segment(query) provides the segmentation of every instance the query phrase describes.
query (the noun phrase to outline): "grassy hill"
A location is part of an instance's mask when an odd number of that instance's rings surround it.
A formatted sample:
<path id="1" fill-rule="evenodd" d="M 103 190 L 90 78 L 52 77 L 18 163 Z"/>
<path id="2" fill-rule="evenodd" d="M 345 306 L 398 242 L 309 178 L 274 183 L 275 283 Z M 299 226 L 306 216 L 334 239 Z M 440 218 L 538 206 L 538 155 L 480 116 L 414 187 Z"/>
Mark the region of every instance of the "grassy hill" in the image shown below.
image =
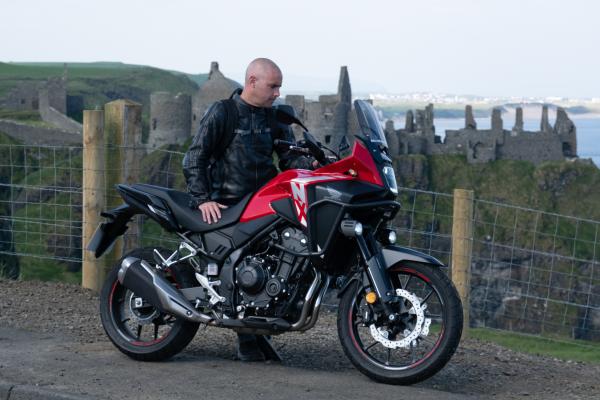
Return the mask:
<path id="1" fill-rule="evenodd" d="M 75 96 L 82 96 L 84 104 L 84 109 L 99 109 L 106 103 L 116 99 L 127 98 L 142 104 L 143 108 L 144 133 L 147 132 L 149 113 L 150 93 L 157 91 L 167 91 L 173 93 L 183 93 L 191 95 L 197 91 L 200 83 L 206 79 L 207 74 L 192 75 L 174 71 L 168 71 L 152 67 L 111 62 L 96 62 L 92 63 L 67 63 L 67 70 L 68 81 L 67 86 L 67 94 Z M 42 81 L 52 77 L 58 77 L 63 75 L 64 63 L 0 63 L 0 96 L 4 95 L 20 81 Z M 70 117 L 82 122 L 82 114 L 75 114 Z"/>

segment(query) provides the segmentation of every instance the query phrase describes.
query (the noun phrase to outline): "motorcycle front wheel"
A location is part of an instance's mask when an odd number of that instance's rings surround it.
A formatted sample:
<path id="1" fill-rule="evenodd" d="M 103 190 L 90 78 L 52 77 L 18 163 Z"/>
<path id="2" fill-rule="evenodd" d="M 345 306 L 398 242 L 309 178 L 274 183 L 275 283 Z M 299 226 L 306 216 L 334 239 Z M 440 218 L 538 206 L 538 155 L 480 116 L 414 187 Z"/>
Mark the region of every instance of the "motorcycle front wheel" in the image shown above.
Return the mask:
<path id="1" fill-rule="evenodd" d="M 101 321 L 105 331 L 111 341 L 120 351 L 134 359 L 142 361 L 160 361 L 171 357 L 185 348 L 194 337 L 200 325 L 161 312 L 130 290 L 120 284 L 117 276 L 122 260 L 128 257 L 133 257 L 143 259 L 151 265 L 155 264 L 153 252 L 154 248 L 140 248 L 132 251 L 125 255 L 112 269 L 105 281 L 100 296 L 100 311 Z M 194 278 L 187 265 L 174 264 L 165 273 L 165 278 L 171 282 L 175 287 L 184 288 L 194 286 Z M 169 255 L 165 249 L 158 249 L 164 258 Z"/>
<path id="2" fill-rule="evenodd" d="M 364 287 L 357 281 L 350 285 L 342 295 L 337 320 L 339 338 L 346 355 L 357 369 L 372 379 L 383 383 L 405 385 L 417 383 L 430 377 L 443 368 L 453 355 L 459 343 L 462 332 L 463 317 L 461 302 L 455 288 L 449 279 L 438 267 L 415 263 L 408 265 L 398 265 L 391 268 L 388 272 L 396 293 L 396 301 L 392 303 L 393 317 L 386 316 L 378 299 L 373 300 L 374 294 L 367 295 L 373 290 L 368 286 Z"/>

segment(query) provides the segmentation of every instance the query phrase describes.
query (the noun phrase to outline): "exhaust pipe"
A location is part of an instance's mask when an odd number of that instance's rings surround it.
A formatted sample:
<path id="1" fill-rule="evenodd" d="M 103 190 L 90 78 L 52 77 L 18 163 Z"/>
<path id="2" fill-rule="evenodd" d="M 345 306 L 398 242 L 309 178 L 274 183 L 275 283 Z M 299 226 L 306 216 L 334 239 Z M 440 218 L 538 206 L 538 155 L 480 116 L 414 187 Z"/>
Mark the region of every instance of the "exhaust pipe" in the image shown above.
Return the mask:
<path id="1" fill-rule="evenodd" d="M 200 323 L 208 323 L 213 319 L 209 316 L 199 312 L 193 307 L 181 292 L 174 287 L 165 279 L 154 271 L 154 270 L 146 261 L 133 257 L 127 257 L 122 261 L 121 266 L 118 272 L 118 279 L 121 284 L 135 293 L 163 312 L 175 315 L 189 321 Z"/>

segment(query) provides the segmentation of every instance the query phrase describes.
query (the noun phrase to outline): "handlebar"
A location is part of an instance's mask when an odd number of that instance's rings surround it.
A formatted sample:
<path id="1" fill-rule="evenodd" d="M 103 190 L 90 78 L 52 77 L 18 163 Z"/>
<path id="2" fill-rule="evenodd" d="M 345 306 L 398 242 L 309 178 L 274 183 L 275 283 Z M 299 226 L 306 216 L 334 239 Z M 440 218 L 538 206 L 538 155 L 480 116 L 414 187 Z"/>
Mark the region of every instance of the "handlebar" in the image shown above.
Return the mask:
<path id="1" fill-rule="evenodd" d="M 274 146 L 280 146 L 280 145 L 288 147 L 289 150 L 312 156 L 323 166 L 331 163 L 332 162 L 325 154 L 318 144 L 308 141 L 303 141 L 302 146 L 298 146 L 296 143 L 279 139 L 274 139 Z"/>
<path id="2" fill-rule="evenodd" d="M 304 154 L 311 155 L 311 153 L 309 149 L 302 147 L 296 145 L 295 143 L 278 139 L 274 139 L 274 145 L 277 146 L 281 145 L 286 146 L 291 150 L 297 152 L 303 153 Z"/>

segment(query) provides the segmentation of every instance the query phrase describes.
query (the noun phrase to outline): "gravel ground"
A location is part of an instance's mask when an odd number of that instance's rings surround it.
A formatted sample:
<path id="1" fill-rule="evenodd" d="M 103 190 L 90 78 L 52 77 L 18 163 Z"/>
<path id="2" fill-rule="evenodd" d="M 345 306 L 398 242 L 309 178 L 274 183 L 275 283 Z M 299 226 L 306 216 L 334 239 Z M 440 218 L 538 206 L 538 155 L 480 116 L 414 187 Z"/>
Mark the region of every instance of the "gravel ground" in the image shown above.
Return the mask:
<path id="1" fill-rule="evenodd" d="M 455 393 L 469 394 L 500 399 L 526 398 L 553 399 L 600 399 L 600 365 L 565 361 L 515 352 L 497 345 L 472 339 L 467 339 L 462 342 L 451 362 L 438 374 L 417 386 Z M 0 326 L 19 328 L 37 332 L 67 335 L 83 343 L 108 342 L 100 323 L 98 312 L 98 296 L 73 284 L 0 280 Z M 328 371 L 353 369 L 338 342 L 334 311 L 323 310 L 319 322 L 311 331 L 304 333 L 291 333 L 274 337 L 273 342 L 284 358 L 283 364 L 299 368 Z M 205 355 L 229 359 L 234 358 L 235 336 L 231 331 L 214 328 L 201 328 L 193 342 L 184 351 L 193 355 Z"/>

